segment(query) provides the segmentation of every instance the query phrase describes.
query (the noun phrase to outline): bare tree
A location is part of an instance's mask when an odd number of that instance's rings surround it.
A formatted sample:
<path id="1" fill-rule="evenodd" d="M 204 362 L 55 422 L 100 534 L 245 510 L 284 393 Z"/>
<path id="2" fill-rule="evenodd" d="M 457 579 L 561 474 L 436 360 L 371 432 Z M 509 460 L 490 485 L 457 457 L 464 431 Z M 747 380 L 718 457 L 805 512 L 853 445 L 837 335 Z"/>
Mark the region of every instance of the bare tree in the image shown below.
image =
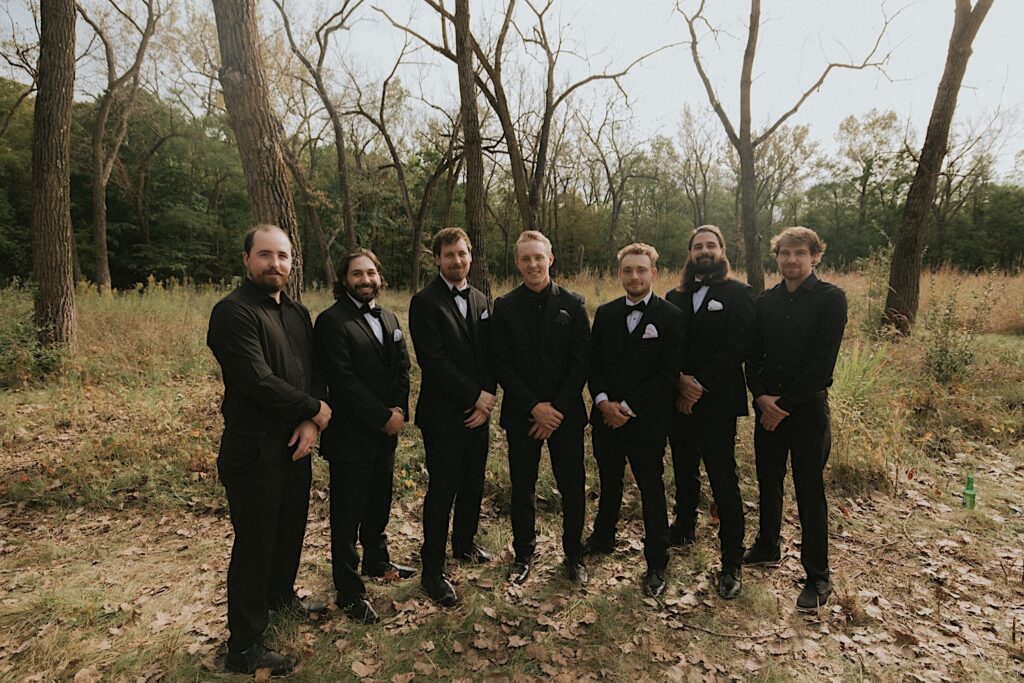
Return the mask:
<path id="1" fill-rule="evenodd" d="M 706 116 L 695 115 L 687 104 L 683 110 L 683 115 L 678 136 L 680 147 L 680 161 L 677 176 L 678 181 L 692 210 L 694 228 L 709 223 L 708 204 L 712 188 L 716 185 L 720 172 L 719 145 L 711 130 Z"/>
<path id="2" fill-rule="evenodd" d="M 316 91 L 331 122 L 337 159 L 340 200 L 346 247 L 350 250 L 356 247 L 355 227 L 349 185 L 345 131 L 340 113 L 328 89 L 324 64 L 328 54 L 332 35 L 338 31 L 348 29 L 353 15 L 364 0 L 342 0 L 340 7 L 314 28 L 312 37 L 316 47 L 312 60 L 297 42 L 285 6 L 286 0 L 272 0 L 281 15 L 290 49 L 302 64 L 309 78 L 305 82 Z"/>
<path id="3" fill-rule="evenodd" d="M 34 272 L 39 288 L 35 301 L 35 321 L 41 343 L 50 346 L 74 344 L 76 335 L 76 312 L 72 262 L 73 237 L 70 213 L 70 154 L 71 120 L 75 71 L 75 0 L 42 0 L 40 7 L 41 25 L 38 71 L 38 94 L 35 108 L 32 150 L 32 177 L 34 197 L 32 215 L 32 244 Z"/>
<path id="4" fill-rule="evenodd" d="M 221 57 L 220 79 L 231 126 L 236 136 L 255 223 L 275 223 L 291 236 L 294 252 L 289 294 L 297 299 L 301 298 L 303 277 L 302 266 L 302 244 L 281 145 L 281 125 L 272 112 L 260 49 L 255 0 L 213 0 Z"/>
<path id="5" fill-rule="evenodd" d="M 376 102 L 370 103 L 364 101 L 362 89 L 353 77 L 352 87 L 357 93 L 354 107 L 343 113 L 362 117 L 380 133 L 391 159 L 391 165 L 395 172 L 403 209 L 411 234 L 410 291 L 416 291 L 420 285 L 420 269 L 425 223 L 432 199 L 440 181 L 462 153 L 456 153 L 458 124 L 454 117 L 435 106 L 444 116 L 447 130 L 439 137 L 444 141 L 437 143 L 438 161 L 430 171 L 418 202 L 414 202 L 407 174 L 406 164 L 389 117 L 389 92 L 393 95 L 401 87 L 395 76 L 405 57 L 408 43 L 401 51 L 388 75 L 383 79 Z"/>
<path id="6" fill-rule="evenodd" d="M 98 17 L 94 19 L 91 11 L 79 2 L 77 9 L 83 20 L 91 27 L 103 46 L 106 80 L 106 86 L 99 99 L 92 135 L 92 202 L 96 281 L 101 290 L 109 290 L 111 282 L 107 243 L 106 190 L 119 149 L 127 131 L 135 98 L 140 86 L 142 64 L 162 11 L 157 0 L 141 0 L 146 13 L 143 24 L 127 9 L 114 0 L 107 0 L 112 11 L 121 17 L 130 29 L 138 34 L 138 40 L 131 63 L 122 73 L 118 73 L 118 44 L 122 38 L 114 34 L 113 29 Z"/>
<path id="7" fill-rule="evenodd" d="M 782 124 L 795 114 L 809 97 L 820 89 L 830 73 L 836 70 L 860 70 L 868 68 L 883 68 L 889 55 L 877 58 L 882 38 L 891 20 L 887 16 L 870 52 L 859 62 L 831 62 L 825 66 L 813 84 L 805 90 L 791 107 L 759 134 L 753 134 L 752 123 L 751 86 L 760 25 L 760 0 L 751 0 L 747 37 L 740 77 L 740 101 L 739 124 L 738 129 L 725 110 L 706 71 L 699 50 L 698 26 L 708 24 L 703 14 L 707 0 L 701 0 L 697 9 L 691 13 L 684 10 L 680 0 L 675 7 L 685 20 L 689 31 L 691 57 L 704 86 L 711 105 L 721 122 L 729 140 L 735 149 L 739 160 L 739 183 L 741 227 L 744 241 L 744 258 L 748 281 L 756 294 L 764 290 L 764 279 L 760 236 L 757 226 L 756 181 L 755 174 L 755 149 L 773 136 Z"/>
<path id="8" fill-rule="evenodd" d="M 0 140 L 5 136 L 15 119 L 18 109 L 37 91 L 37 67 L 39 44 L 39 14 L 37 8 L 30 4 L 29 9 L 35 29 L 33 39 L 26 39 L 16 27 L 12 17 L 11 22 L 12 29 L 9 37 L 0 42 L 0 58 L 5 62 L 12 73 L 23 73 L 30 83 L 23 87 L 6 113 L 0 126 Z"/>
<path id="9" fill-rule="evenodd" d="M 955 16 L 944 69 L 938 88 L 914 179 L 909 189 L 893 251 L 889 277 L 889 288 L 883 318 L 885 324 L 907 335 L 916 318 L 920 293 L 920 275 L 923 259 L 924 231 L 926 220 L 934 199 L 938 178 L 947 150 L 949 133 L 960 89 L 972 51 L 973 41 L 992 4 L 992 0 L 978 0 L 972 8 L 970 0 L 955 0 Z"/>
<path id="10" fill-rule="evenodd" d="M 558 85 L 557 68 L 560 58 L 571 52 L 564 44 L 564 34 L 551 35 L 546 24 L 547 16 L 553 5 L 553 0 L 548 0 L 541 6 L 529 0 L 525 2 L 534 18 L 532 26 L 525 30 L 513 20 L 517 0 L 509 0 L 493 48 L 489 51 L 474 36 L 467 25 L 465 30 L 475 59 L 480 63 L 482 73 L 473 73 L 476 83 L 496 115 L 505 141 L 516 200 L 524 229 L 531 229 L 539 224 L 547 174 L 548 152 L 553 120 L 558 109 L 580 88 L 599 81 L 611 81 L 621 89 L 621 79 L 634 67 L 652 55 L 671 46 L 662 46 L 639 57 L 620 70 L 592 74 L 562 87 Z M 525 132 L 520 129 L 520 119 L 513 112 L 503 71 L 507 38 L 513 28 L 523 44 L 539 50 L 545 67 L 543 103 L 539 109 L 539 123 L 533 131 Z M 456 56 L 448 44 L 446 26 L 456 18 L 446 10 L 441 0 L 423 0 L 440 15 L 442 22 L 442 41 L 438 43 L 391 18 L 385 11 L 377 8 L 396 27 L 414 36 L 439 54 L 456 63 Z M 526 153 L 527 149 L 532 150 L 531 160 Z"/>

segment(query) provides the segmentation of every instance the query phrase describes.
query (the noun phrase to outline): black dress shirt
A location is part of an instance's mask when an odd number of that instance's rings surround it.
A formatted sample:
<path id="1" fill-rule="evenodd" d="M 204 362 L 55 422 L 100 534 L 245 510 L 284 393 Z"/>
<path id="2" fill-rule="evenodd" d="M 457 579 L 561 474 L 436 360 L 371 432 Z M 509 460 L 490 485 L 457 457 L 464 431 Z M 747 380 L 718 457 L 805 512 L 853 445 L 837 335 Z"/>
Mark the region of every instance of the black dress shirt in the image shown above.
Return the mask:
<path id="1" fill-rule="evenodd" d="M 222 409 L 226 429 L 255 433 L 274 433 L 291 432 L 304 420 L 312 418 L 319 412 L 319 400 L 326 397 L 325 387 L 314 365 L 313 330 L 308 310 L 282 292 L 280 304 L 246 278 L 243 284 L 218 302 L 211 313 L 207 342 L 221 366 L 225 389 Z"/>
<path id="2" fill-rule="evenodd" d="M 748 385 L 754 398 L 765 394 L 781 396 L 777 405 L 787 411 L 818 396 L 832 384 L 832 377 L 847 320 L 847 298 L 842 289 L 821 280 L 813 273 L 793 292 L 788 292 L 784 280 L 760 296 L 755 305 L 755 319 L 751 337 L 751 347 L 746 366 Z"/>

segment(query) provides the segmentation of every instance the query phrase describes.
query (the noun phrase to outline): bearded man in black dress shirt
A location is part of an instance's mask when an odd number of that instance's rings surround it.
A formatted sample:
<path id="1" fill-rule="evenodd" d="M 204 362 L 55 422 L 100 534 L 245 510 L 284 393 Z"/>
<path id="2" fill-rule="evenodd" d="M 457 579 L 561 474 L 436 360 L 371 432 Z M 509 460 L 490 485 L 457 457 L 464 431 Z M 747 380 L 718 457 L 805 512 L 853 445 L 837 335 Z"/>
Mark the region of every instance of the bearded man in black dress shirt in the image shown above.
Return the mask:
<path id="1" fill-rule="evenodd" d="M 746 565 L 778 566 L 781 560 L 780 537 L 784 480 L 789 457 L 791 461 L 802 535 L 801 561 L 806 572 L 805 586 L 797 598 L 797 608 L 810 611 L 827 602 L 832 590 L 828 558 L 827 508 L 823 477 L 831 446 L 830 414 L 827 396 L 847 320 L 847 299 L 842 289 L 818 279 L 813 271 L 827 247 L 814 231 L 803 227 L 787 228 L 771 240 L 771 249 L 784 280 L 757 299 L 750 352 L 746 364 L 747 381 L 754 399 L 756 421 L 754 443 L 760 499 L 760 526 L 756 542 L 743 556 Z"/>
<path id="2" fill-rule="evenodd" d="M 225 487 L 235 537 L 227 577 L 229 639 L 226 663 L 228 670 L 246 673 L 268 668 L 276 676 L 293 670 L 297 659 L 269 650 L 262 640 L 270 609 L 286 609 L 297 613 L 323 612 L 326 603 L 301 600 L 293 593 L 307 518 L 311 476 L 309 452 L 331 417 L 324 385 L 314 362 L 312 324 L 307 309 L 283 292 L 291 270 L 292 250 L 288 235 L 277 226 L 262 224 L 253 228 L 245 235 L 243 257 L 248 279 L 213 307 L 207 341 L 221 367 L 225 389 L 223 403 L 224 429 L 217 463 L 220 480 Z"/>
<path id="3" fill-rule="evenodd" d="M 585 484 L 583 432 L 588 418 L 581 393 L 588 376 L 590 331 L 589 320 L 582 296 L 553 282 L 549 270 L 554 261 L 550 240 L 538 231 L 524 231 L 515 244 L 516 265 L 522 275 L 524 283 L 495 302 L 492 323 L 492 347 L 494 374 L 504 390 L 500 423 L 507 433 L 509 466 L 512 488 L 511 501 L 514 559 L 508 578 L 519 585 L 527 580 L 536 544 L 535 490 L 542 444 L 547 441 L 553 474 L 562 499 L 564 568 L 568 579 L 584 585 L 588 579 L 581 538 L 584 524 Z"/>

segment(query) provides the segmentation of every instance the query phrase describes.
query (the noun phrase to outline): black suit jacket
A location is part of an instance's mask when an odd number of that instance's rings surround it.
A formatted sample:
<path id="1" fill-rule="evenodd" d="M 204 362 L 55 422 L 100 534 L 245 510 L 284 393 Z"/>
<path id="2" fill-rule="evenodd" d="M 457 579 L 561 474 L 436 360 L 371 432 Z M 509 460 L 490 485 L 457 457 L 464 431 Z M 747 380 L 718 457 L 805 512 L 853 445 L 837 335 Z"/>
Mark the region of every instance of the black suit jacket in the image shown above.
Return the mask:
<path id="1" fill-rule="evenodd" d="M 680 366 L 680 350 L 682 342 L 682 313 L 676 306 L 653 294 L 645 312 L 632 334 L 627 332 L 625 296 L 598 307 L 593 324 L 591 344 L 591 367 L 589 387 L 592 398 L 606 392 L 611 401 L 625 401 L 636 415 L 617 431 L 637 440 L 664 440 L 668 435 L 674 410 L 674 400 Z M 612 431 L 605 425 L 596 403 L 591 410 L 591 421 L 595 435 Z"/>
<path id="2" fill-rule="evenodd" d="M 693 292 L 685 292 L 675 289 L 667 293 L 666 299 L 677 306 L 683 313 L 684 340 L 681 371 L 696 378 L 706 391 L 694 408 L 694 414 L 724 417 L 748 415 L 747 392 L 743 366 L 754 316 L 754 300 L 750 286 L 737 280 L 731 279 L 711 284 L 698 310 L 694 313 L 692 303 Z"/>
<path id="3" fill-rule="evenodd" d="M 391 416 L 391 407 L 399 406 L 407 416 L 408 410 L 410 361 L 404 336 L 396 316 L 390 311 L 382 310 L 383 344 L 379 343 L 365 317 L 348 296 L 343 296 L 318 316 L 314 330 L 316 355 L 328 387 L 328 402 L 332 409 L 332 418 L 321 439 L 321 452 L 327 459 L 350 462 L 370 459 L 391 453 L 397 445 L 397 437 L 387 435 L 380 430 Z"/>
<path id="4" fill-rule="evenodd" d="M 471 286 L 467 318 L 463 318 L 446 282 L 439 276 L 412 298 L 409 311 L 409 325 L 417 360 L 422 372 L 420 391 L 415 410 L 415 421 L 420 428 L 432 431 L 451 432 L 465 429 L 463 421 L 478 399 L 481 389 L 494 394 L 496 388 L 489 360 L 489 320 L 491 312 L 487 299 L 483 293 Z M 478 429 L 488 429 L 486 423 Z"/>
<path id="5" fill-rule="evenodd" d="M 495 301 L 492 325 L 492 359 L 495 376 L 504 390 L 500 423 L 506 429 L 525 430 L 529 428 L 530 412 L 537 403 L 548 401 L 563 414 L 562 427 L 582 427 L 588 421 L 582 394 L 589 370 L 590 324 L 583 297 L 552 282 L 544 309 L 538 321 L 535 308 L 530 299 L 532 292 L 524 284 Z"/>

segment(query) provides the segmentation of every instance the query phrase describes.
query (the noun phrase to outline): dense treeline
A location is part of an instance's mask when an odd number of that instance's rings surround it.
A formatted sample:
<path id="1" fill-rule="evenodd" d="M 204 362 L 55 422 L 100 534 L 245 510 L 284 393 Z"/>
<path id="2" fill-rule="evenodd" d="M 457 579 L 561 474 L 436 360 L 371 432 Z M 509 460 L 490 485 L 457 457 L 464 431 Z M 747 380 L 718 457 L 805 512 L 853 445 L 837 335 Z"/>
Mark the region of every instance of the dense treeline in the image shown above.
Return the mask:
<path id="1" fill-rule="evenodd" d="M 614 247 L 636 238 L 656 244 L 669 268 L 683 263 L 685 235 L 696 225 L 709 221 L 723 226 L 733 245 L 732 260 L 742 267 L 738 228 L 737 162 L 702 111 L 685 111 L 677 136 L 626 141 L 627 122 L 605 115 L 605 121 L 568 112 L 561 123 L 539 222 L 555 243 L 560 273 L 607 266 Z M 149 277 L 220 281 L 239 274 L 238 241 L 251 220 L 244 179 L 233 134 L 222 111 L 198 117 L 145 91 L 140 92 L 110 178 L 107 212 L 111 275 L 114 287 L 126 288 Z M 829 243 L 829 263 L 847 267 L 887 244 L 898 223 L 913 167 L 904 125 L 893 112 L 874 112 L 844 121 L 835 135 L 835 154 L 825 154 L 807 126 L 786 127 L 757 153 L 759 228 L 766 237 L 784 224 L 805 224 L 818 230 Z M 925 260 L 930 265 L 949 263 L 967 270 L 992 267 L 1016 272 L 1024 261 L 1024 186 L 995 176 L 993 169 L 994 134 L 963 132 L 951 145 L 929 222 Z M 348 176 L 357 241 L 379 251 L 392 285 L 407 286 L 414 252 L 394 160 L 383 137 L 350 117 Z M 0 283 L 31 277 L 30 178 L 32 99 L 17 108 L 0 146 Z M 344 239 L 318 240 L 313 223 L 325 234 L 337 237 L 342 223 L 335 146 L 320 139 L 293 134 L 289 144 L 309 184 L 309 195 L 293 182 L 304 245 L 306 282 L 325 281 L 324 241 L 336 257 L 344 248 Z M 424 248 L 430 232 L 445 224 L 461 224 L 465 215 L 458 153 L 446 160 L 446 134 L 431 121 L 421 130 L 410 130 L 397 147 L 409 196 L 417 198 L 433 183 L 425 209 L 425 233 L 418 248 L 422 265 L 430 262 Z M 97 108 L 94 102 L 80 101 L 73 112 L 71 207 L 76 239 L 76 275 L 92 280 L 93 254 L 89 142 Z M 521 226 L 511 183 L 494 153 L 488 188 L 487 236 L 490 271 L 498 277 L 514 272 L 509 251 Z M 0 82 L 0 111 L 9 112 L 24 86 L 6 79 Z M 402 93 L 388 106 L 403 108 Z"/>

